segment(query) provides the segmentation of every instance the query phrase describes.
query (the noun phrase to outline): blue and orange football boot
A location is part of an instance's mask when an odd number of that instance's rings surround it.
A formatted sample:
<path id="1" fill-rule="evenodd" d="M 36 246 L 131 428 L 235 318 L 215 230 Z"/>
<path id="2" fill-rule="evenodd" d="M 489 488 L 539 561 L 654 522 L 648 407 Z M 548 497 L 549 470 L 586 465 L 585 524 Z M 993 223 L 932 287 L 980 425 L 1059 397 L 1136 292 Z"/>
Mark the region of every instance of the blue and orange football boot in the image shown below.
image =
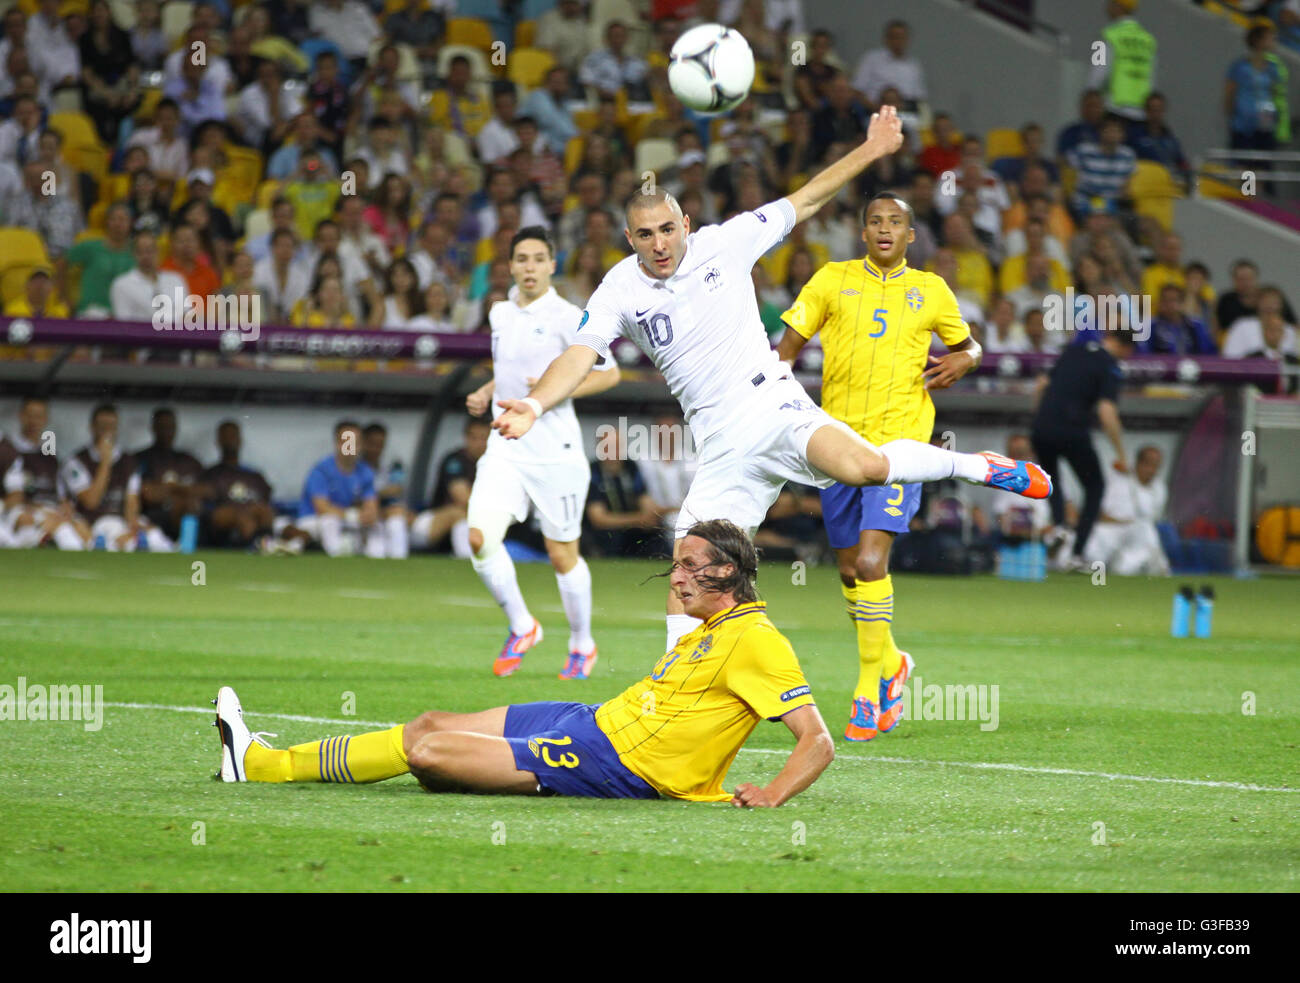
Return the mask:
<path id="1" fill-rule="evenodd" d="M 564 670 L 558 674 L 558 678 L 563 680 L 572 679 L 585 679 L 589 678 L 591 670 L 597 660 L 597 649 L 594 645 L 590 652 L 586 654 L 576 651 L 570 652 Z"/>
<path id="2" fill-rule="evenodd" d="M 1046 499 L 1052 494 L 1052 482 L 1050 477 L 1038 464 L 1028 461 L 1016 461 L 994 451 L 983 451 L 978 454 L 988 462 L 988 472 L 984 480 L 984 485 L 1012 492 L 1031 499 Z"/>
<path id="3" fill-rule="evenodd" d="M 539 622 L 535 618 L 531 631 L 521 634 L 511 631 L 500 653 L 494 662 L 493 673 L 499 677 L 509 676 L 518 669 L 526 652 L 543 640 L 543 630 Z"/>
<path id="4" fill-rule="evenodd" d="M 864 697 L 854 699 L 851 718 L 846 728 L 845 735 L 846 740 L 856 742 L 864 742 L 874 739 L 878 734 L 877 713 L 877 708 L 876 704 Z"/>
<path id="5" fill-rule="evenodd" d="M 886 733 L 894 729 L 902 719 L 904 708 L 902 699 L 904 686 L 914 670 L 914 662 L 909 653 L 900 651 L 902 662 L 898 671 L 891 677 L 881 679 L 879 694 L 879 711 L 877 723 L 879 733 Z"/>

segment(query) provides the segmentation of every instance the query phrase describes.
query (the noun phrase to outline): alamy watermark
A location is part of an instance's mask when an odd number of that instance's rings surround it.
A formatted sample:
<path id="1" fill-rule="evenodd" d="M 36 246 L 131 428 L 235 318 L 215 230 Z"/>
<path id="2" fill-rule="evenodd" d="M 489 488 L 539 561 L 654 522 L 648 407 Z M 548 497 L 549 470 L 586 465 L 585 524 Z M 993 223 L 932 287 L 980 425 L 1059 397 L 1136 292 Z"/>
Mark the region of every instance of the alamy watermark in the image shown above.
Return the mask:
<path id="1" fill-rule="evenodd" d="M 1152 304 L 1150 295 L 1127 295 L 1105 294 L 1098 297 L 1086 293 L 1077 295 L 1072 285 L 1062 294 L 1056 293 L 1048 294 L 1043 300 L 1043 326 L 1048 331 L 1120 330 L 1127 327 L 1132 330 L 1135 342 L 1144 342 L 1150 338 L 1152 321 Z"/>
<path id="2" fill-rule="evenodd" d="M 20 676 L 16 686 L 0 683 L 0 721 L 37 721 L 74 720 L 83 721 L 85 731 L 98 732 L 103 726 L 103 685 L 56 685 L 28 684 L 26 677 Z"/>
<path id="3" fill-rule="evenodd" d="M 178 287 L 170 293 L 156 294 L 152 300 L 152 325 L 155 331 L 233 331 L 248 341 L 256 342 L 260 336 L 261 316 L 261 295 L 227 295 L 223 296 L 188 294 Z"/>
<path id="4" fill-rule="evenodd" d="M 902 697 L 904 709 L 903 719 L 915 721 L 980 721 L 979 730 L 987 732 L 998 730 L 999 724 L 999 685 L 970 684 L 924 685 L 921 676 L 915 675 L 905 684 Z"/>
<path id="5" fill-rule="evenodd" d="M 629 423 L 628 417 L 619 416 L 617 424 L 602 424 L 596 428 L 596 456 L 598 460 L 663 461 L 683 460 L 694 461 L 698 457 L 689 426 L 683 423 L 663 424 L 649 424 Z"/>

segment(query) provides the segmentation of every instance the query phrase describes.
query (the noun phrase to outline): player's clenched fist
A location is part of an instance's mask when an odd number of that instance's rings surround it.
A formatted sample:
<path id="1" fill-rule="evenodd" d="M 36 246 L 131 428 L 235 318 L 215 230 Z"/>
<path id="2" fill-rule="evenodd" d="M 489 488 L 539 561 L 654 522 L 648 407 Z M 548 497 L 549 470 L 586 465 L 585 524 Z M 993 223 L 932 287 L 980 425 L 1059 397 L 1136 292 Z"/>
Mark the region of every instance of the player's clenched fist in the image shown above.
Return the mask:
<path id="1" fill-rule="evenodd" d="M 731 803 L 737 807 L 776 807 L 777 803 L 772 800 L 764 789 L 748 783 L 742 783 L 737 788 Z"/>
<path id="2" fill-rule="evenodd" d="M 497 400 L 497 405 L 505 411 L 492 422 L 492 427 L 499 432 L 507 439 L 517 439 L 526 434 L 536 420 L 536 414 L 531 406 L 523 400 L 507 400 Z"/>

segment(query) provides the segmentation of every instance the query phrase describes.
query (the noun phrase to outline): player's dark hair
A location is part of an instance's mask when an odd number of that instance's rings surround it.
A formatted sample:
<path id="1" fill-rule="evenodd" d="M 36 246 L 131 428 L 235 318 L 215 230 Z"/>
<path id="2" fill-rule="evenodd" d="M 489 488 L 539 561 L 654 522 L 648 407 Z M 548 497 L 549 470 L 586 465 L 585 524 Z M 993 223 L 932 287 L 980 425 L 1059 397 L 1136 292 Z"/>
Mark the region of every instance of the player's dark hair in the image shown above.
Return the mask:
<path id="1" fill-rule="evenodd" d="M 892 191 L 882 191 L 872 196 L 863 206 L 860 217 L 862 226 L 866 226 L 868 214 L 871 204 L 878 200 L 889 200 L 900 204 L 907 215 L 909 229 L 915 226 L 915 216 L 913 208 L 900 193 Z"/>
<path id="2" fill-rule="evenodd" d="M 555 254 L 555 247 L 549 231 L 541 226 L 529 226 L 521 229 L 513 236 L 510 245 L 510 255 L 513 256 L 515 250 L 520 242 L 528 240 L 536 240 L 541 241 L 546 245 L 549 255 L 553 258 Z"/>
<path id="3" fill-rule="evenodd" d="M 739 604 L 758 600 L 754 582 L 757 575 L 758 551 L 743 530 L 729 520 L 716 519 L 694 523 L 686 534 L 698 537 L 710 543 L 713 563 L 732 565 L 732 575 L 724 577 L 696 576 L 696 581 L 704 590 L 731 594 Z"/>

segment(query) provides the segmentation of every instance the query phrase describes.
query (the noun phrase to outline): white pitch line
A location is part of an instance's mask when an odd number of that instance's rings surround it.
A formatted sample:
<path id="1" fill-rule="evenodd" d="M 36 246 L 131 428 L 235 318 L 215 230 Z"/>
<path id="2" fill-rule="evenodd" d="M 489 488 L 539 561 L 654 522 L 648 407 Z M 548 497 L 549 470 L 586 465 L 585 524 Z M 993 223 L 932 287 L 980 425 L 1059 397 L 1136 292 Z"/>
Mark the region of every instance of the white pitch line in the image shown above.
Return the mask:
<path id="1" fill-rule="evenodd" d="M 854 756 L 847 759 L 865 763 L 881 763 L 937 766 L 1104 779 L 1108 780 L 1171 784 L 1198 787 L 1224 788 L 1243 791 L 1293 793 L 1300 792 L 1300 788 L 1263 786 L 1245 783 L 1134 775 L 1056 768 L 1026 766 L 1008 763 L 962 762 L 880 756 L 876 757 Z M 298 722 L 352 726 L 371 726 L 385 729 L 397 726 L 397 722 L 360 720 L 355 718 L 344 719 L 273 713 L 246 713 L 245 717 L 258 717 Z M 207 714 L 215 713 L 213 708 L 120 702 L 105 702 L 104 706 L 110 707 Z M 778 755 L 789 755 L 788 751 L 777 749 L 741 748 L 742 753 Z"/>

